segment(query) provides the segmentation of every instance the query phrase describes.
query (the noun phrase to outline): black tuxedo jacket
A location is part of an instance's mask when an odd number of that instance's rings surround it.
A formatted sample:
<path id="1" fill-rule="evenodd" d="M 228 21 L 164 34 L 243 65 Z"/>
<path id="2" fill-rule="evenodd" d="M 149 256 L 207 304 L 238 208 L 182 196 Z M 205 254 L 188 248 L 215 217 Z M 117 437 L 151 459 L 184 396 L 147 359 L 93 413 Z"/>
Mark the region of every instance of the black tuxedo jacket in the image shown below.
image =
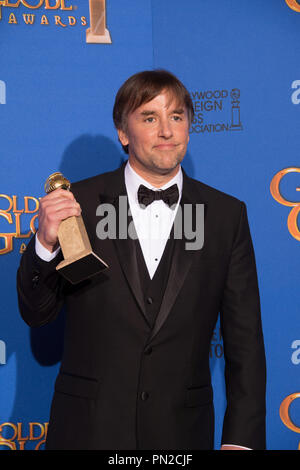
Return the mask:
<path id="1" fill-rule="evenodd" d="M 62 255 L 48 263 L 41 260 L 35 253 L 33 238 L 23 256 L 18 272 L 18 294 L 21 315 L 29 326 L 40 326 L 55 319 L 65 301 L 67 308 L 64 349 L 60 370 L 55 384 L 46 449 L 212 449 L 214 425 L 213 396 L 209 366 L 209 354 L 211 338 L 219 312 L 224 346 L 227 407 L 224 419 L 222 442 L 236 444 L 256 449 L 265 449 L 265 361 L 255 260 L 244 203 L 184 175 L 182 204 L 205 204 L 205 239 L 203 248 L 195 251 L 185 249 L 185 240 L 176 240 L 168 281 L 154 326 L 150 326 L 145 313 L 145 303 L 138 273 L 135 242 L 131 239 L 98 240 L 95 227 L 99 221 L 95 211 L 100 203 L 111 202 L 117 207 L 118 196 L 126 194 L 123 166 L 116 171 L 100 175 L 74 184 L 72 190 L 81 206 L 84 220 L 95 252 L 109 264 L 108 270 L 76 286 L 69 284 L 54 270 Z"/>

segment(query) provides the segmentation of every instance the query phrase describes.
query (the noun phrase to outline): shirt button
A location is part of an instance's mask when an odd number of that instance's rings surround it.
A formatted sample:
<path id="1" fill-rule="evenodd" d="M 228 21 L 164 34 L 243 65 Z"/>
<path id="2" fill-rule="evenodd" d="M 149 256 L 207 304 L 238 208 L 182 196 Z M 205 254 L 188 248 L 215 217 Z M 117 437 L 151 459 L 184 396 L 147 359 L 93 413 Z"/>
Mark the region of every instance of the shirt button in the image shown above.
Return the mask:
<path id="1" fill-rule="evenodd" d="M 141 398 L 144 402 L 145 401 L 149 398 L 149 396 L 148 392 L 144 391 L 141 393 Z"/>
<path id="2" fill-rule="evenodd" d="M 153 298 L 152 297 L 148 297 L 147 299 L 147 303 L 150 304 L 154 303 L 153 302 Z"/>

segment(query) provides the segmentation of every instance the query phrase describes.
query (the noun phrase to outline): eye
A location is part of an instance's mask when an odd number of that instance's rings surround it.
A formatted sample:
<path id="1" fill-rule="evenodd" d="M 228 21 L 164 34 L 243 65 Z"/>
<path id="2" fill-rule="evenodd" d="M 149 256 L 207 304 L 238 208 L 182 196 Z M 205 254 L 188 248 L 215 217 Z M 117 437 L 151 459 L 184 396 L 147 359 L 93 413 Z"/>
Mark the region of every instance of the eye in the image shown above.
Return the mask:
<path id="1" fill-rule="evenodd" d="M 174 115 L 172 118 L 173 120 L 178 121 L 182 121 L 182 117 L 179 115 Z"/>
<path id="2" fill-rule="evenodd" d="M 150 123 L 154 122 L 155 118 L 153 117 L 147 117 L 145 120 L 145 122 L 149 122 Z"/>

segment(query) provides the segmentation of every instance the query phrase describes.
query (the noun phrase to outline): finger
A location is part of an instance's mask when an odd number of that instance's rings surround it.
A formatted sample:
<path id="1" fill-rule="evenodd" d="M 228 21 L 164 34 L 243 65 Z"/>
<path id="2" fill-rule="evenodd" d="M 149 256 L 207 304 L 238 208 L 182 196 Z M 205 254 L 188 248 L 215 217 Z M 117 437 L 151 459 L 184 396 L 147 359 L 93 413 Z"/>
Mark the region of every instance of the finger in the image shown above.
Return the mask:
<path id="1" fill-rule="evenodd" d="M 73 216 L 80 216 L 81 214 L 81 210 L 75 207 L 70 207 L 72 208 L 65 208 L 60 210 L 55 213 L 55 215 L 49 217 L 59 222 Z"/>
<path id="2" fill-rule="evenodd" d="M 54 200 L 60 198 L 75 199 L 74 195 L 71 191 L 65 190 L 60 188 L 53 191 L 48 194 L 40 199 L 41 202 L 49 201 Z"/>
<path id="3" fill-rule="evenodd" d="M 61 209 L 66 208 L 71 208 L 73 207 L 80 208 L 80 206 L 78 202 L 74 200 L 70 200 L 65 198 L 61 198 L 53 201 L 49 201 L 45 203 L 40 206 L 40 210 L 44 212 L 54 212 Z"/>
<path id="4" fill-rule="evenodd" d="M 64 218 L 75 215 L 78 216 L 81 214 L 81 209 L 80 205 L 76 202 L 60 201 L 59 203 L 52 205 L 48 207 L 44 210 L 40 210 L 39 214 L 42 219 L 53 221 L 58 221 Z M 62 218 L 62 213 L 64 215 Z"/>
<path id="5" fill-rule="evenodd" d="M 48 210 L 52 208 L 58 207 L 62 205 L 70 206 L 78 204 L 74 197 L 71 198 L 62 196 L 58 196 L 54 198 L 45 199 L 41 200 L 40 201 L 39 209 L 43 211 Z"/>

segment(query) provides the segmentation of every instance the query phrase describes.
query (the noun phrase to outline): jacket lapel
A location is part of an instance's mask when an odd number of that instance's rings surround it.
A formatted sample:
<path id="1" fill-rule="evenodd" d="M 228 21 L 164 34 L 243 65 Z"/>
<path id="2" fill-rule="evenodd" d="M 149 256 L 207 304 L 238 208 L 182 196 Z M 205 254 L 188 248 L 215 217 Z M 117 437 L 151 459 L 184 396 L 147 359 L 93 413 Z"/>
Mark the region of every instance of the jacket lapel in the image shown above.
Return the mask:
<path id="1" fill-rule="evenodd" d="M 129 224 L 133 224 L 132 217 L 129 216 L 129 206 L 124 177 L 124 172 L 125 164 L 123 164 L 117 171 L 112 173 L 112 177 L 104 194 L 100 194 L 100 203 L 110 203 L 115 207 L 116 215 L 116 237 L 113 241 L 120 264 L 121 268 L 133 295 L 140 308 L 140 309 L 148 324 L 143 295 L 139 274 L 137 259 L 136 244 L 135 240 L 129 237 L 127 229 Z M 120 224 L 122 224 L 121 232 L 124 234 L 124 238 L 119 238 L 120 230 Z M 123 196 L 122 200 L 119 196 Z"/>
<path id="2" fill-rule="evenodd" d="M 147 322 L 150 326 L 148 319 L 147 319 L 143 293 L 140 279 L 138 265 L 137 260 L 136 241 L 128 237 L 125 239 L 121 239 L 117 237 L 114 241 L 122 270 L 126 278 L 130 288 Z M 128 223 L 133 223 L 127 216 Z M 118 215 L 118 208 L 116 211 Z"/>

